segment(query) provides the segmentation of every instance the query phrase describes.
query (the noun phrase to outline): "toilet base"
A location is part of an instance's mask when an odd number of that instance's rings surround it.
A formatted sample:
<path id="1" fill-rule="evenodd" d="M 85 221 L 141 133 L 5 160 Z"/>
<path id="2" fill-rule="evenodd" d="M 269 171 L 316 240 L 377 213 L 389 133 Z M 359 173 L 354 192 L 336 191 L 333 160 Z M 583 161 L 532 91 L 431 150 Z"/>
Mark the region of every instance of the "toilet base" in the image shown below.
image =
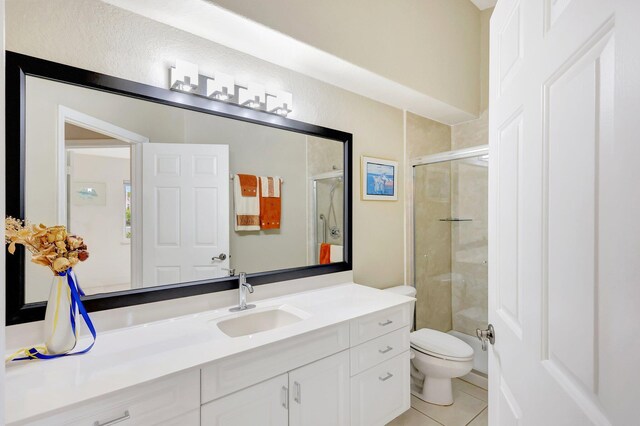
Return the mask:
<path id="1" fill-rule="evenodd" d="M 437 405 L 448 406 L 453 404 L 452 381 L 450 378 L 438 378 L 426 377 L 421 388 L 414 382 L 411 387 L 411 393 L 418 398 L 426 402 Z"/>

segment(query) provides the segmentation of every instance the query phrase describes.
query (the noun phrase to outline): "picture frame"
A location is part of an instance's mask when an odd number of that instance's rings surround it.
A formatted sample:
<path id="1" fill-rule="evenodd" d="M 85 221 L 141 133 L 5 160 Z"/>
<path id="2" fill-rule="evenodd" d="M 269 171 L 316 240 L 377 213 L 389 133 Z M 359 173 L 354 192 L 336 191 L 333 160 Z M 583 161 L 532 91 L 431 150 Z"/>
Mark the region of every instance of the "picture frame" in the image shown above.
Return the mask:
<path id="1" fill-rule="evenodd" d="M 398 162 L 396 161 L 365 156 L 361 157 L 361 195 L 363 200 L 372 201 L 397 201 L 398 167 Z"/>

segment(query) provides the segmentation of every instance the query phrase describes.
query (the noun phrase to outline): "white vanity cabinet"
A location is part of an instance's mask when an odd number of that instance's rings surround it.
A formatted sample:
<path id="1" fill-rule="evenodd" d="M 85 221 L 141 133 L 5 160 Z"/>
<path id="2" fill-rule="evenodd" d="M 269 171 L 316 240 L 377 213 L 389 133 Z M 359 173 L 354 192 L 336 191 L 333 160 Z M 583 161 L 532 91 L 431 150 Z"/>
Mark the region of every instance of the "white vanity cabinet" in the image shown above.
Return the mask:
<path id="1" fill-rule="evenodd" d="M 385 292 L 352 285 L 325 290 L 329 295 L 313 293 L 313 303 L 301 304 L 316 316 L 300 322 L 303 332 L 291 333 L 283 329 L 281 334 L 267 333 L 234 339 L 220 337 L 215 346 L 209 341 L 189 348 L 204 361 L 183 365 L 177 373 L 151 375 L 143 369 L 138 376 L 140 381 L 127 387 L 109 388 L 114 380 L 124 380 L 137 374 L 142 364 L 136 363 L 136 368 L 128 366 L 97 365 L 100 347 L 92 357 L 80 358 L 69 374 L 79 370 L 96 378 L 82 384 L 84 388 L 69 383 L 70 389 L 44 385 L 35 390 L 41 395 L 56 395 L 68 402 L 56 404 L 57 399 L 25 396 L 11 400 L 12 412 L 7 425 L 78 425 L 251 426 L 383 426 L 410 407 L 409 338 L 412 304 Z M 37 373 L 17 369 L 10 390 L 12 395 L 39 381 Z M 114 342 L 136 342 L 136 333 L 150 333 L 149 329 L 137 327 L 110 336 Z M 179 351 L 169 357 L 168 351 L 156 355 L 153 366 L 165 365 L 173 367 L 184 359 Z M 175 330 L 203 326 L 199 317 L 187 317 Z M 164 323 L 159 323 L 157 327 L 158 344 L 165 341 Z M 23 378 L 18 381 L 19 373 L 26 372 Z M 79 389 L 90 390 L 84 396 Z M 295 307 L 296 300 L 294 296 L 290 299 Z M 205 355 L 217 350 L 219 354 Z M 110 369 L 118 374 L 105 373 Z"/>
<path id="2" fill-rule="evenodd" d="M 349 362 L 349 351 L 344 351 L 337 354 L 292 371 L 289 374 L 289 426 L 350 426 L 350 385 Z"/>
<path id="3" fill-rule="evenodd" d="M 350 422 L 349 385 L 349 351 L 347 350 L 239 391 L 203 405 L 201 411 L 201 426 L 253 426 L 258 425 L 281 426 L 348 426 Z"/>

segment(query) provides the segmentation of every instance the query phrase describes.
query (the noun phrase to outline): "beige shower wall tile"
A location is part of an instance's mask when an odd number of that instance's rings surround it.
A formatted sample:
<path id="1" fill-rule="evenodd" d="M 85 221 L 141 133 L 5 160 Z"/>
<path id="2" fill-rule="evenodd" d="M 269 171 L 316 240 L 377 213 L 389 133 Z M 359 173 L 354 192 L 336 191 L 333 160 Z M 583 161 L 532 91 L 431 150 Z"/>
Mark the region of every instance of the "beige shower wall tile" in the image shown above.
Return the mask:
<path id="1" fill-rule="evenodd" d="M 451 127 L 451 149 L 453 150 L 473 147 L 488 144 L 488 110 L 483 111 L 478 119 L 455 125 Z"/>
<path id="2" fill-rule="evenodd" d="M 407 157 L 410 159 L 441 152 L 449 151 L 451 148 L 451 137 L 452 127 L 408 112 L 407 111 L 406 119 Z"/>

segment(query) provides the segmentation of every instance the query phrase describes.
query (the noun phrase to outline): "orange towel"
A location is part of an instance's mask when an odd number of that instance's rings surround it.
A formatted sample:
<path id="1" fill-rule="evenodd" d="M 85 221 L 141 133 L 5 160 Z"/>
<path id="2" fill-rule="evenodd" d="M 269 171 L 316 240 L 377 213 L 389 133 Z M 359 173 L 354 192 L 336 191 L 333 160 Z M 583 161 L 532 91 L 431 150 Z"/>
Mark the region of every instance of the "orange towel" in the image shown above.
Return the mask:
<path id="1" fill-rule="evenodd" d="M 260 197 L 260 225 L 261 229 L 280 229 L 281 217 L 281 178 L 264 177 L 260 177 L 261 183 L 258 185 Z M 266 193 L 263 191 L 263 187 L 268 188 Z M 267 180 L 263 186 L 262 180 Z M 275 186 L 277 186 L 277 190 L 273 191 Z"/>
<path id="2" fill-rule="evenodd" d="M 258 192 L 258 178 L 254 175 L 238 174 L 240 181 L 241 192 L 242 196 L 247 197 L 253 197 L 257 196 Z"/>
<path id="3" fill-rule="evenodd" d="M 330 255 L 331 249 L 331 245 L 327 243 L 321 243 L 320 248 L 319 263 L 322 264 L 327 264 L 331 263 Z"/>

